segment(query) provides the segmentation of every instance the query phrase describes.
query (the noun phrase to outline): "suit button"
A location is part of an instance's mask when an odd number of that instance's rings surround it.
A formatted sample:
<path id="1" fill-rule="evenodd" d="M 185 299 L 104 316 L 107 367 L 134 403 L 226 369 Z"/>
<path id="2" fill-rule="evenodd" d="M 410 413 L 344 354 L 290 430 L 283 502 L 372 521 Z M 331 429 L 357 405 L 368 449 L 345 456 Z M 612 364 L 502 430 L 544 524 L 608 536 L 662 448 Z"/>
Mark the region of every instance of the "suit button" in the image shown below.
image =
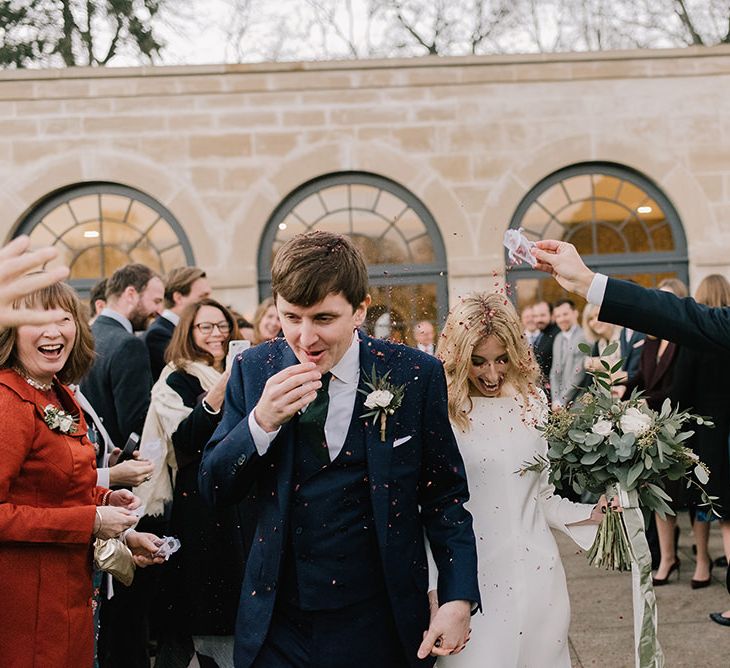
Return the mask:
<path id="1" fill-rule="evenodd" d="M 238 464 L 236 465 L 241 466 L 245 463 L 246 459 L 246 455 L 242 455 L 238 458 L 237 463 Z"/>
<path id="2" fill-rule="evenodd" d="M 340 562 L 344 562 L 345 558 L 345 556 L 344 554 L 340 554 L 336 556 L 337 561 Z"/>
<path id="3" fill-rule="evenodd" d="M 297 527 L 295 530 L 295 534 L 297 535 L 301 535 L 303 531 L 303 528 L 301 527 Z"/>

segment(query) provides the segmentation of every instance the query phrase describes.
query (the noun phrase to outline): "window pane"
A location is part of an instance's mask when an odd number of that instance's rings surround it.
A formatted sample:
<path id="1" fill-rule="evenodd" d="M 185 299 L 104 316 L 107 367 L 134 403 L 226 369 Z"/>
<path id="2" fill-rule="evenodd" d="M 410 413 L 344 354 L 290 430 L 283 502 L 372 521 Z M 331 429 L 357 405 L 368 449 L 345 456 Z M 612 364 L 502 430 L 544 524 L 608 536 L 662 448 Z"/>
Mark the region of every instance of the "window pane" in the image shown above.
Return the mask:
<path id="1" fill-rule="evenodd" d="M 301 202 L 296 207 L 296 213 L 299 218 L 307 224 L 311 224 L 323 217 L 326 213 L 323 202 L 317 194 L 313 194 Z"/>
<path id="2" fill-rule="evenodd" d="M 60 256 L 51 266 L 66 264 L 71 268 L 70 281 L 84 281 L 77 286 L 84 295 L 89 284 L 109 276 L 117 269 L 131 262 L 143 262 L 159 273 L 164 270 L 160 257 L 162 251 L 171 267 L 187 265 L 184 241 L 178 235 L 164 209 L 141 201 L 142 195 L 130 188 L 109 184 L 107 190 L 101 185 L 88 186 L 82 185 L 51 197 L 36 213 L 32 212 L 20 227 L 30 235 L 34 247 L 55 245 Z"/>
<path id="3" fill-rule="evenodd" d="M 337 185 L 320 191 L 320 195 L 325 207 L 328 212 L 335 212 L 349 209 L 348 193 L 348 189 L 346 185 Z"/>
<path id="4" fill-rule="evenodd" d="M 592 198 L 593 194 L 592 180 L 590 174 L 586 174 L 566 179 L 563 184 L 571 201 L 575 202 Z"/>
<path id="5" fill-rule="evenodd" d="M 380 216 L 370 211 L 358 210 L 353 212 L 353 234 L 364 235 L 376 239 L 384 235 L 391 225 Z"/>
<path id="6" fill-rule="evenodd" d="M 158 212 L 142 203 L 138 201 L 134 201 L 132 204 L 127 217 L 127 223 L 140 231 L 145 231 L 161 216 Z"/>
<path id="7" fill-rule="evenodd" d="M 102 253 L 99 245 L 85 250 L 76 255 L 75 259 L 71 261 L 70 266 L 71 273 L 70 277 L 73 279 L 95 279 L 102 274 Z"/>
<path id="8" fill-rule="evenodd" d="M 655 251 L 671 251 L 675 250 L 675 244 L 671 228 L 668 222 L 663 222 L 651 228 L 651 233 Z"/>
<path id="9" fill-rule="evenodd" d="M 376 209 L 377 212 L 389 221 L 395 221 L 404 211 L 407 208 L 403 201 L 390 193 L 382 191 L 378 199 Z"/>
<path id="10" fill-rule="evenodd" d="M 63 204 L 47 214 L 43 220 L 46 226 L 55 234 L 59 236 L 76 224 L 71 210 L 67 204 Z"/>
<path id="11" fill-rule="evenodd" d="M 350 224 L 349 209 L 328 214 L 318 222 L 316 228 L 319 230 L 347 236 L 350 232 L 351 228 Z"/>
<path id="12" fill-rule="evenodd" d="M 120 222 L 124 222 L 130 206 L 132 203 L 129 198 L 117 195 L 107 194 L 101 194 L 102 214 L 105 219 Z"/>
<path id="13" fill-rule="evenodd" d="M 566 240 L 575 245 L 579 253 L 590 256 L 591 269 L 609 274 L 617 267 L 635 266 L 637 276 L 661 276 L 667 268 L 686 266 L 687 258 L 683 232 L 678 216 L 662 193 L 650 182 L 639 175 L 612 165 L 572 166 L 550 176 L 524 197 L 517 210 L 526 212 L 521 219 L 514 217 L 511 228 L 523 227 L 529 240 L 550 239 Z M 545 293 L 550 298 L 564 294 L 558 287 L 540 283 L 522 283 L 518 299 L 526 299 L 526 291 Z M 526 266 L 512 268 L 512 280 L 525 281 L 531 272 Z M 545 208 L 554 214 L 552 220 Z M 505 252 L 505 266 L 509 262 Z"/>
<path id="14" fill-rule="evenodd" d="M 616 177 L 600 174 L 594 174 L 593 177 L 594 197 L 599 198 L 604 198 L 610 200 L 615 200 L 623 182 Z"/>
<path id="15" fill-rule="evenodd" d="M 95 220 L 98 220 L 100 211 L 99 204 L 99 195 L 93 194 L 72 199 L 69 204 L 78 223 L 83 223 Z"/>
<path id="16" fill-rule="evenodd" d="M 351 203 L 352 207 L 358 209 L 371 210 L 374 208 L 376 199 L 378 195 L 378 189 L 371 186 L 358 184 L 350 184 L 349 186 L 351 194 Z"/>
<path id="17" fill-rule="evenodd" d="M 436 262 L 432 240 L 422 219 L 405 201 L 393 193 L 373 185 L 340 183 L 330 186 L 326 186 L 294 205 L 291 211 L 277 227 L 271 259 L 283 242 L 302 232 L 314 229 L 350 236 L 357 241 L 369 264 L 418 263 L 426 264 Z"/>
<path id="18" fill-rule="evenodd" d="M 177 244 L 179 240 L 177 234 L 167 222 L 160 218 L 151 228 L 147 235 L 148 242 L 160 251 L 167 249 Z"/>
<path id="19" fill-rule="evenodd" d="M 370 174 L 346 173 L 322 177 L 316 184 L 309 183 L 305 191 L 296 191 L 279 208 L 266 233 L 272 250 L 262 251 L 259 273 L 263 297 L 270 290 L 270 270 L 275 254 L 282 244 L 297 234 L 311 230 L 324 230 L 348 236 L 363 255 L 367 264 L 373 290 L 386 302 L 373 304 L 382 308 L 389 305 L 398 311 L 393 320 L 397 323 L 415 318 L 419 302 L 428 301 L 428 318 L 445 317 L 448 303 L 437 303 L 435 295 L 446 295 L 446 269 L 440 236 L 433 234 L 436 224 L 416 198 L 398 185 Z M 424 286 L 410 286 L 417 268 Z M 429 265 L 425 273 L 423 265 Z"/>
<path id="20" fill-rule="evenodd" d="M 538 234 L 541 229 L 550 222 L 551 218 L 550 214 L 543 207 L 536 203 L 534 203 L 529 207 L 522 220 L 520 226 L 524 228 L 526 231 L 530 230 L 537 234 Z"/>
<path id="21" fill-rule="evenodd" d="M 426 319 L 439 327 L 436 293 L 436 285 L 432 283 L 427 284 L 386 286 L 372 286 L 370 293 L 373 301 L 369 309 L 365 326 L 368 333 L 379 338 L 386 338 L 411 345 L 415 344 L 412 334 L 412 330 L 416 323 Z"/>

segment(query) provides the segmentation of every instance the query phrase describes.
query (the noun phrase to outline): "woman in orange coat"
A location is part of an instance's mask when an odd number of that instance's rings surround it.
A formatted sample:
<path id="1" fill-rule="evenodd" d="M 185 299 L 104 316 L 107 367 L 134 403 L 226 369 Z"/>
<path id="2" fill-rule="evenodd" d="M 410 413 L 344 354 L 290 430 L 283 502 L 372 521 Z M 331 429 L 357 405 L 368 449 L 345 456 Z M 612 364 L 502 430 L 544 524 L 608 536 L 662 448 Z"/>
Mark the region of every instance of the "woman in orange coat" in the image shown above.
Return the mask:
<path id="1" fill-rule="evenodd" d="M 93 360 L 92 339 L 77 296 L 71 288 L 59 283 L 32 293 L 19 306 L 39 310 L 61 309 L 63 314 L 60 320 L 43 325 L 21 325 L 0 331 L 0 414 L 4 423 L 0 449 L 0 608 L 3 612 L 0 627 L 0 665 L 4 668 L 90 668 L 93 660 L 92 600 L 92 544 L 95 537 L 106 538 L 119 535 L 137 521 L 132 510 L 139 502 L 127 489 L 115 492 L 96 486 L 95 450 L 87 438 L 83 416 L 66 384 L 78 381 Z M 129 546 L 149 558 L 156 548 L 143 533 L 129 538 Z"/>

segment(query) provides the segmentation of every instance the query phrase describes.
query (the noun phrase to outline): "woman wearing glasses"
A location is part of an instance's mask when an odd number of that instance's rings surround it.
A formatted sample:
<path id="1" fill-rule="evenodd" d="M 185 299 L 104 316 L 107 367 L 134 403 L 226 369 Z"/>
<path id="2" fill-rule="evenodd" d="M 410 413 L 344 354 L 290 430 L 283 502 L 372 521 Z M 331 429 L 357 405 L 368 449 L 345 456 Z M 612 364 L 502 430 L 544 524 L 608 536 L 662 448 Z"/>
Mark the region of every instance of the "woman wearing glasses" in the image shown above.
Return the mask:
<path id="1" fill-rule="evenodd" d="M 229 371 L 224 368 L 229 342 L 238 337 L 238 329 L 232 314 L 217 301 L 207 298 L 187 307 L 182 314 L 166 353 L 167 365 L 152 390 L 151 402 L 142 437 L 141 454 L 157 463 L 151 479 L 135 489 L 144 502 L 147 515 L 170 517 L 170 534 L 180 539 L 182 548 L 170 559 L 162 576 L 161 608 L 156 616 L 161 624 L 161 645 L 157 661 L 159 666 L 170 665 L 171 657 L 185 651 L 189 660 L 196 652 L 200 666 L 232 666 L 234 624 L 244 562 L 244 551 L 237 508 L 210 510 L 199 496 L 197 480 L 202 451 L 221 418 Z"/>

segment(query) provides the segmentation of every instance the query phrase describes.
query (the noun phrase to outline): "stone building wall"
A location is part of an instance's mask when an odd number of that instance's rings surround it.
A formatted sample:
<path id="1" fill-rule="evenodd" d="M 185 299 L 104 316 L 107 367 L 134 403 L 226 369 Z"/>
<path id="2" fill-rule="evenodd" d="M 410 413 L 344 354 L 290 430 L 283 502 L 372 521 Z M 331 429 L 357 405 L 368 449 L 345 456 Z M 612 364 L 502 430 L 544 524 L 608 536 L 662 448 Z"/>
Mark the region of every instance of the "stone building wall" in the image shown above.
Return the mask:
<path id="1" fill-rule="evenodd" d="M 730 267 L 730 47 L 584 54 L 220 66 L 6 71 L 0 73 L 0 236 L 9 239 L 26 213 L 52 191 L 86 181 L 108 181 L 135 187 L 159 201 L 174 214 L 191 241 L 197 264 L 206 268 L 220 294 L 247 312 L 258 300 L 257 269 L 259 242 L 272 211 L 293 189 L 319 175 L 346 170 L 369 171 L 392 179 L 414 193 L 433 214 L 446 244 L 450 295 L 485 286 L 504 268 L 501 238 L 520 200 L 540 179 L 561 168 L 584 161 L 609 161 L 635 169 L 656 183 L 676 206 L 687 235 L 691 280 Z"/>

